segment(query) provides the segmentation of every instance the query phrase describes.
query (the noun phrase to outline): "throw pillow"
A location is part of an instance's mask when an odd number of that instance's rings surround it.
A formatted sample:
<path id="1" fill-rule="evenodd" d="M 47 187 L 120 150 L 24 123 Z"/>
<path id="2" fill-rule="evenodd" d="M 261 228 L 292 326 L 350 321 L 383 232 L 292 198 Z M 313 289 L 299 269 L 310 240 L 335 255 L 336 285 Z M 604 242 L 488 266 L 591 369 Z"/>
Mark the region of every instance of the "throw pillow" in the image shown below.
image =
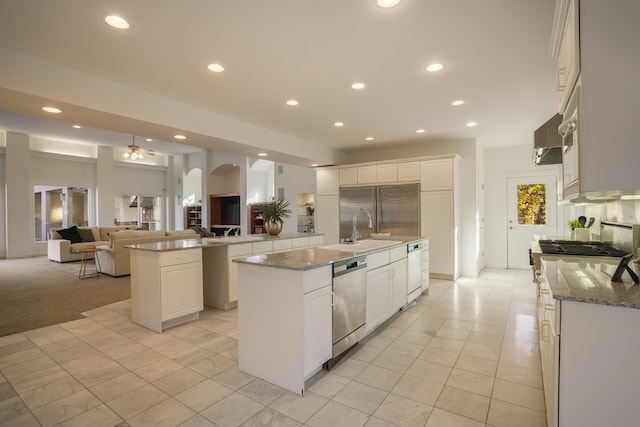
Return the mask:
<path id="1" fill-rule="evenodd" d="M 58 232 L 58 234 L 63 238 L 61 239 L 70 240 L 72 244 L 73 243 L 78 243 L 82 242 L 80 234 L 76 226 L 73 226 L 66 229 L 56 231 Z"/>
<path id="2" fill-rule="evenodd" d="M 95 241 L 92 230 L 90 229 L 78 229 L 79 234 L 82 242 L 93 242 Z"/>

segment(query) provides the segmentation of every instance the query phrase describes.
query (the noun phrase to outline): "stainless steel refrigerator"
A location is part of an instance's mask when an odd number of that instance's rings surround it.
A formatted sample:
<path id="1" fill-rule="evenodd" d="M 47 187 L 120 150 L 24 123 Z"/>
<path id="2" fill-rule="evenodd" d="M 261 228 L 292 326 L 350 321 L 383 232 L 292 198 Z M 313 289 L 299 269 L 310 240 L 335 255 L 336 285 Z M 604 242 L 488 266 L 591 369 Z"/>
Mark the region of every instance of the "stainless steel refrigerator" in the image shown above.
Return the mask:
<path id="1" fill-rule="evenodd" d="M 352 234 L 354 217 L 360 208 L 365 209 L 371 213 L 373 229 L 368 228 L 369 219 L 366 213 L 362 212 L 358 213 L 356 224 L 361 239 L 370 238 L 370 233 L 391 233 L 391 236 L 420 236 L 420 184 L 401 184 L 397 185 L 387 185 L 356 187 L 340 187 L 340 238 L 350 238 Z"/>

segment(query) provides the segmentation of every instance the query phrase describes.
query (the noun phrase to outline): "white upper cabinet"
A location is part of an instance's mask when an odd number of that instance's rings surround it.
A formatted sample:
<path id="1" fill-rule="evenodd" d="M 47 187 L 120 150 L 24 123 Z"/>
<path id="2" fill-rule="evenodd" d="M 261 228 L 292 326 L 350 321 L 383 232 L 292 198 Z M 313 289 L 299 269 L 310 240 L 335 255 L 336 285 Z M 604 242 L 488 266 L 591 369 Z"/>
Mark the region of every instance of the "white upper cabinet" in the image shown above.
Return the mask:
<path id="1" fill-rule="evenodd" d="M 421 186 L 421 191 L 432 191 L 453 190 L 453 159 L 447 158 L 449 159 L 427 160 L 421 162 L 421 176 L 420 180 Z"/>
<path id="2" fill-rule="evenodd" d="M 338 194 L 339 182 L 339 171 L 334 169 L 335 170 L 318 170 L 316 173 L 316 190 L 318 195 Z"/>
<path id="3" fill-rule="evenodd" d="M 358 183 L 358 168 L 353 167 L 351 168 L 341 168 L 339 171 L 339 185 L 344 186 L 353 185 Z"/>
<path id="4" fill-rule="evenodd" d="M 381 183 L 385 183 L 394 182 L 398 181 L 398 165 L 394 163 L 392 164 L 382 164 L 376 166 L 377 170 L 377 182 Z"/>
<path id="5" fill-rule="evenodd" d="M 558 22 L 554 23 L 554 29 L 559 36 L 557 49 L 557 64 L 556 89 L 559 94 L 559 105 L 558 112 L 564 115 L 568 101 L 577 82 L 580 70 L 579 16 L 578 0 L 561 1 L 560 12 L 557 18 Z"/>
<path id="6" fill-rule="evenodd" d="M 369 166 L 362 166 L 357 168 L 358 182 L 360 184 L 375 184 L 377 181 L 377 169 L 375 165 Z"/>
<path id="7" fill-rule="evenodd" d="M 406 163 L 401 163 L 397 164 L 397 179 L 399 182 L 420 181 L 420 162 L 408 162 Z"/>

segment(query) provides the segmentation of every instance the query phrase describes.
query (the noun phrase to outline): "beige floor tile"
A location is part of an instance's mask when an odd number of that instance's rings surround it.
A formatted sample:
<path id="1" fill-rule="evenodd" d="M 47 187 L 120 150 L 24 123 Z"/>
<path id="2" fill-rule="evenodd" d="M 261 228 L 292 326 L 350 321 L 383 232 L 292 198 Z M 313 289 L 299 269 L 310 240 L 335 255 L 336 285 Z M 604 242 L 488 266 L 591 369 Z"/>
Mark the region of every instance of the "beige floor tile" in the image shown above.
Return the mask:
<path id="1" fill-rule="evenodd" d="M 396 384 L 402 375 L 402 374 L 396 371 L 373 365 L 368 365 L 353 379 L 355 381 L 372 386 L 385 391 L 390 391 Z"/>
<path id="2" fill-rule="evenodd" d="M 428 333 L 424 332 L 415 331 L 408 329 L 401 334 L 397 337 L 397 341 L 398 340 L 404 341 L 423 346 L 426 346 L 433 338 L 433 334 Z"/>
<path id="3" fill-rule="evenodd" d="M 511 339 L 520 341 L 524 341 L 533 343 L 537 343 L 539 339 L 537 332 L 531 332 L 506 328 L 504 338 L 507 339 Z"/>
<path id="4" fill-rule="evenodd" d="M 471 343 L 481 345 L 489 346 L 495 348 L 498 352 L 502 346 L 503 336 L 499 336 L 486 334 L 474 331 L 471 331 L 467 340 L 467 343 Z"/>
<path id="5" fill-rule="evenodd" d="M 9 381 L 23 376 L 40 372 L 52 367 L 56 366 L 56 362 L 48 356 L 44 355 L 39 357 L 19 363 L 13 365 L 2 369 L 2 373 Z"/>
<path id="6" fill-rule="evenodd" d="M 207 377 L 213 377 L 225 371 L 230 368 L 234 367 L 236 364 L 235 362 L 229 359 L 219 355 L 214 354 L 191 365 L 189 368 Z"/>
<path id="7" fill-rule="evenodd" d="M 151 385 L 147 384 L 108 402 L 107 405 L 115 412 L 124 419 L 129 419 L 168 398 L 170 396 Z"/>
<path id="8" fill-rule="evenodd" d="M 453 352 L 433 347 L 426 347 L 421 353 L 418 357 L 419 359 L 436 363 L 447 366 L 454 366 L 459 356 L 458 352 Z"/>
<path id="9" fill-rule="evenodd" d="M 32 411 L 40 407 L 51 403 L 64 397 L 69 396 L 84 390 L 84 387 L 79 382 L 69 375 L 67 376 L 20 394 L 20 396 L 25 403 Z"/>
<path id="10" fill-rule="evenodd" d="M 531 387 L 524 385 L 501 379 L 496 379 L 492 397 L 496 399 L 528 408 L 536 411 L 543 412 L 545 411 L 545 407 L 543 390 L 539 388 Z"/>
<path id="11" fill-rule="evenodd" d="M 322 371 L 313 377 L 305 384 L 307 391 L 329 399 L 336 395 L 351 380 L 325 371 Z"/>
<path id="12" fill-rule="evenodd" d="M 474 420 L 480 422 L 485 422 L 489 408 L 491 399 L 489 397 L 481 395 L 464 390 L 451 387 L 445 386 L 435 406 L 436 407 Z"/>
<path id="13" fill-rule="evenodd" d="M 443 384 L 445 384 L 452 369 L 451 367 L 418 359 L 416 359 L 412 366 L 408 369 L 407 374 L 413 376 L 421 378 Z"/>
<path id="14" fill-rule="evenodd" d="M 237 426 L 243 423 L 249 419 L 264 408 L 264 406 L 238 393 L 233 393 L 201 412 L 202 415 L 216 424 L 222 426 Z"/>
<path id="15" fill-rule="evenodd" d="M 495 376 L 498 363 L 497 361 L 479 358 L 465 355 L 461 355 L 457 360 L 454 366 L 455 368 L 488 376 L 493 377 Z"/>
<path id="16" fill-rule="evenodd" d="M 145 347 L 153 348 L 165 343 L 166 343 L 175 339 L 176 338 L 168 334 L 164 334 L 154 333 L 155 334 L 143 336 L 145 337 L 136 340 Z"/>
<path id="17" fill-rule="evenodd" d="M 214 353 L 208 350 L 198 347 L 197 347 L 178 354 L 172 357 L 171 359 L 185 367 L 190 367 L 200 361 L 210 357 L 214 356 Z"/>
<path id="18" fill-rule="evenodd" d="M 367 422 L 369 415 L 349 407 L 336 402 L 330 401 L 308 420 L 305 424 L 311 427 L 357 427 L 362 426 Z"/>
<path id="19" fill-rule="evenodd" d="M 433 347 L 452 352 L 455 352 L 459 354 L 462 350 L 464 346 L 464 341 L 455 340 L 447 338 L 441 337 L 434 337 L 427 346 L 427 348 Z"/>
<path id="20" fill-rule="evenodd" d="M 256 378 L 248 384 L 243 387 L 239 390 L 240 393 L 264 405 L 268 405 L 286 393 L 286 390 L 259 378 Z"/>
<path id="21" fill-rule="evenodd" d="M 476 322 L 472 330 L 474 332 L 492 336 L 503 337 L 505 330 L 505 325 L 499 326 Z"/>
<path id="22" fill-rule="evenodd" d="M 524 367 L 537 370 L 541 369 L 541 363 L 539 355 L 530 355 L 523 353 L 503 349 L 500 353 L 500 362 Z"/>
<path id="23" fill-rule="evenodd" d="M 332 400 L 343 404 L 368 414 L 373 414 L 378 407 L 384 400 L 388 393 L 367 385 L 352 381 L 343 388 Z"/>
<path id="24" fill-rule="evenodd" d="M 494 381 L 494 376 L 487 376 L 459 369 L 455 368 L 452 371 L 445 385 L 452 387 L 468 391 L 490 397 L 493 389 Z"/>
<path id="25" fill-rule="evenodd" d="M 173 396 L 205 380 L 206 377 L 198 373 L 186 368 L 183 368 L 153 382 L 153 385 L 169 395 Z"/>
<path id="26" fill-rule="evenodd" d="M 279 412 L 267 407 L 263 409 L 254 415 L 248 420 L 241 424 L 241 427 L 265 427 L 269 426 L 288 427 L 300 427 L 302 424 L 294 420 Z"/>
<path id="27" fill-rule="evenodd" d="M 496 427 L 546 427 L 546 422 L 545 415 L 546 414 L 498 400 L 492 398 L 487 420 L 487 424 Z"/>
<path id="28" fill-rule="evenodd" d="M 80 392 L 67 396 L 34 410 L 33 413 L 40 423 L 44 426 L 52 426 L 66 420 L 74 417 L 95 407 L 101 405 L 101 402 L 87 390 L 82 390 Z"/>
<path id="29" fill-rule="evenodd" d="M 441 337 L 446 338 L 462 341 L 464 341 L 469 337 L 470 331 L 445 327 L 441 327 L 436 334 L 437 337 Z"/>
<path id="30" fill-rule="evenodd" d="M 381 354 L 385 350 L 385 346 L 374 344 L 376 343 L 368 343 L 359 346 L 350 352 L 348 357 L 351 359 L 358 360 L 365 363 L 369 363 Z"/>
<path id="31" fill-rule="evenodd" d="M 98 426 L 114 426 L 123 421 L 121 417 L 120 417 L 104 404 L 100 405 L 95 407 L 63 422 L 58 425 L 60 427 L 75 427 Z"/>
<path id="32" fill-rule="evenodd" d="M 99 398 L 103 402 L 108 402 L 116 398 L 148 384 L 147 382 L 131 372 L 127 372 L 123 374 L 89 388 L 91 392 Z"/>
<path id="33" fill-rule="evenodd" d="M 41 427 L 41 425 L 33 415 L 32 413 L 28 412 L 23 414 L 5 421 L 2 421 L 2 427 Z"/>
<path id="34" fill-rule="evenodd" d="M 411 365 L 415 359 L 411 357 L 403 356 L 399 354 L 389 351 L 385 350 L 377 357 L 371 362 L 371 364 L 387 368 L 400 373 L 404 373 Z"/>
<path id="35" fill-rule="evenodd" d="M 142 351 L 146 349 L 146 347 L 139 343 L 133 340 L 129 340 L 129 341 L 121 345 L 101 350 L 105 355 L 115 360 L 119 360 L 125 357 L 138 352 Z"/>
<path id="36" fill-rule="evenodd" d="M 351 379 L 358 375 L 367 365 L 367 364 L 358 360 L 353 359 L 349 358 L 343 358 L 332 370 L 332 372 L 337 375 L 350 379 Z"/>
<path id="37" fill-rule="evenodd" d="M 174 398 L 197 412 L 203 411 L 206 408 L 218 402 L 227 396 L 231 395 L 234 391 L 210 379 L 207 379 L 175 395 Z"/>
<path id="38" fill-rule="evenodd" d="M 19 393 L 24 393 L 35 388 L 43 387 L 47 384 L 69 376 L 67 372 L 58 365 L 56 365 L 41 371 L 16 378 L 9 381 L 14 389 Z"/>
<path id="39" fill-rule="evenodd" d="M 145 365 L 133 371 L 137 375 L 149 382 L 152 382 L 159 379 L 164 377 L 172 373 L 183 369 L 182 365 L 179 364 L 169 359 L 162 359 L 153 363 Z"/>
<path id="40" fill-rule="evenodd" d="M 193 417 L 196 413 L 184 405 L 174 399 L 168 399 L 140 413 L 129 420 L 129 424 L 133 426 L 145 426 L 154 427 L 158 426 L 169 427 L 175 426 Z"/>
<path id="41" fill-rule="evenodd" d="M 220 373 L 213 377 L 213 380 L 233 390 L 237 390 L 243 387 L 255 379 L 255 377 L 251 375 L 245 373 L 238 370 L 237 366 L 234 366 Z"/>
<path id="42" fill-rule="evenodd" d="M 500 352 L 496 348 L 486 345 L 467 342 L 462 351 L 461 355 L 464 356 L 480 358 L 494 361 L 498 361 L 500 356 Z"/>
<path id="43" fill-rule="evenodd" d="M 16 395 L 0 401 L 0 424 L 4 425 L 6 423 L 10 420 L 26 414 L 30 413 L 27 407 L 20 398 L 20 397 Z"/>
<path id="44" fill-rule="evenodd" d="M 394 394 L 390 394 L 382 403 L 375 412 L 374 415 L 379 418 L 403 426 L 424 426 L 433 408 L 431 406 Z"/>
<path id="45" fill-rule="evenodd" d="M 467 331 L 471 331 L 473 328 L 475 324 L 473 323 L 455 319 L 449 319 L 441 326 L 443 327 L 463 330 Z"/>
<path id="46" fill-rule="evenodd" d="M 168 341 L 154 347 L 154 351 L 158 352 L 168 358 L 173 358 L 177 355 L 186 351 L 192 350 L 199 347 L 179 338 L 175 338 L 174 340 Z"/>
<path id="47" fill-rule="evenodd" d="M 444 386 L 443 384 L 438 383 L 426 380 L 408 375 L 404 375 L 398 382 L 392 391 L 393 394 L 405 397 L 415 401 L 423 403 L 427 405 L 434 406 Z"/>
<path id="48" fill-rule="evenodd" d="M 410 342 L 398 339 L 387 346 L 386 350 L 403 356 L 415 358 L 421 353 L 425 346 L 426 345 L 417 344 Z"/>
<path id="49" fill-rule="evenodd" d="M 130 370 L 134 370 L 139 368 L 145 365 L 156 362 L 163 359 L 165 357 L 150 349 L 146 348 L 144 350 L 133 353 L 118 359 L 118 363 Z"/>
<path id="50" fill-rule="evenodd" d="M 542 374 L 540 370 L 527 368 L 515 365 L 504 363 L 498 363 L 498 366 L 496 374 L 496 378 L 502 379 L 536 388 L 543 388 L 542 378 Z"/>
<path id="51" fill-rule="evenodd" d="M 74 377 L 86 387 L 91 387 L 118 376 L 127 372 L 127 370 L 117 363 L 113 361 L 109 361 L 102 366 L 83 370 L 74 374 Z"/>
<path id="52" fill-rule="evenodd" d="M 525 341 L 519 341 L 511 339 L 504 339 L 503 341 L 502 348 L 507 350 L 524 353 L 531 356 L 535 356 L 539 355 L 539 344 Z"/>
<path id="53" fill-rule="evenodd" d="M 271 408 L 301 423 L 304 423 L 329 401 L 328 400 L 311 392 L 307 392 L 304 397 L 288 392 L 287 392 L 270 405 Z"/>
<path id="54" fill-rule="evenodd" d="M 443 410 L 438 408 L 434 408 L 425 427 L 483 427 L 485 426 L 484 422 L 480 422 Z"/>
<path id="55" fill-rule="evenodd" d="M 366 421 L 365 427 L 396 427 L 397 425 L 398 424 L 393 424 L 389 422 L 373 416 L 372 417 L 371 416 L 367 422 Z"/>

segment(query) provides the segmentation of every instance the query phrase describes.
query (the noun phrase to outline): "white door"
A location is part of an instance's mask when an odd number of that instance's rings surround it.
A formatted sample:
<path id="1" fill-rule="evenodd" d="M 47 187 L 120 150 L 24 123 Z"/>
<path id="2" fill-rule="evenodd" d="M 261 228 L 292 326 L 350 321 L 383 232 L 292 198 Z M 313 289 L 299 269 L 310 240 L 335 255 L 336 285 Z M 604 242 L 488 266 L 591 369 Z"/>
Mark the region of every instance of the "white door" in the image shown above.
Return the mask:
<path id="1" fill-rule="evenodd" d="M 528 253 L 534 235 L 556 236 L 557 230 L 556 210 L 557 206 L 556 176 L 530 176 L 526 177 L 507 177 L 507 205 L 508 209 L 507 224 L 508 239 L 507 264 L 508 268 L 530 268 Z"/>

